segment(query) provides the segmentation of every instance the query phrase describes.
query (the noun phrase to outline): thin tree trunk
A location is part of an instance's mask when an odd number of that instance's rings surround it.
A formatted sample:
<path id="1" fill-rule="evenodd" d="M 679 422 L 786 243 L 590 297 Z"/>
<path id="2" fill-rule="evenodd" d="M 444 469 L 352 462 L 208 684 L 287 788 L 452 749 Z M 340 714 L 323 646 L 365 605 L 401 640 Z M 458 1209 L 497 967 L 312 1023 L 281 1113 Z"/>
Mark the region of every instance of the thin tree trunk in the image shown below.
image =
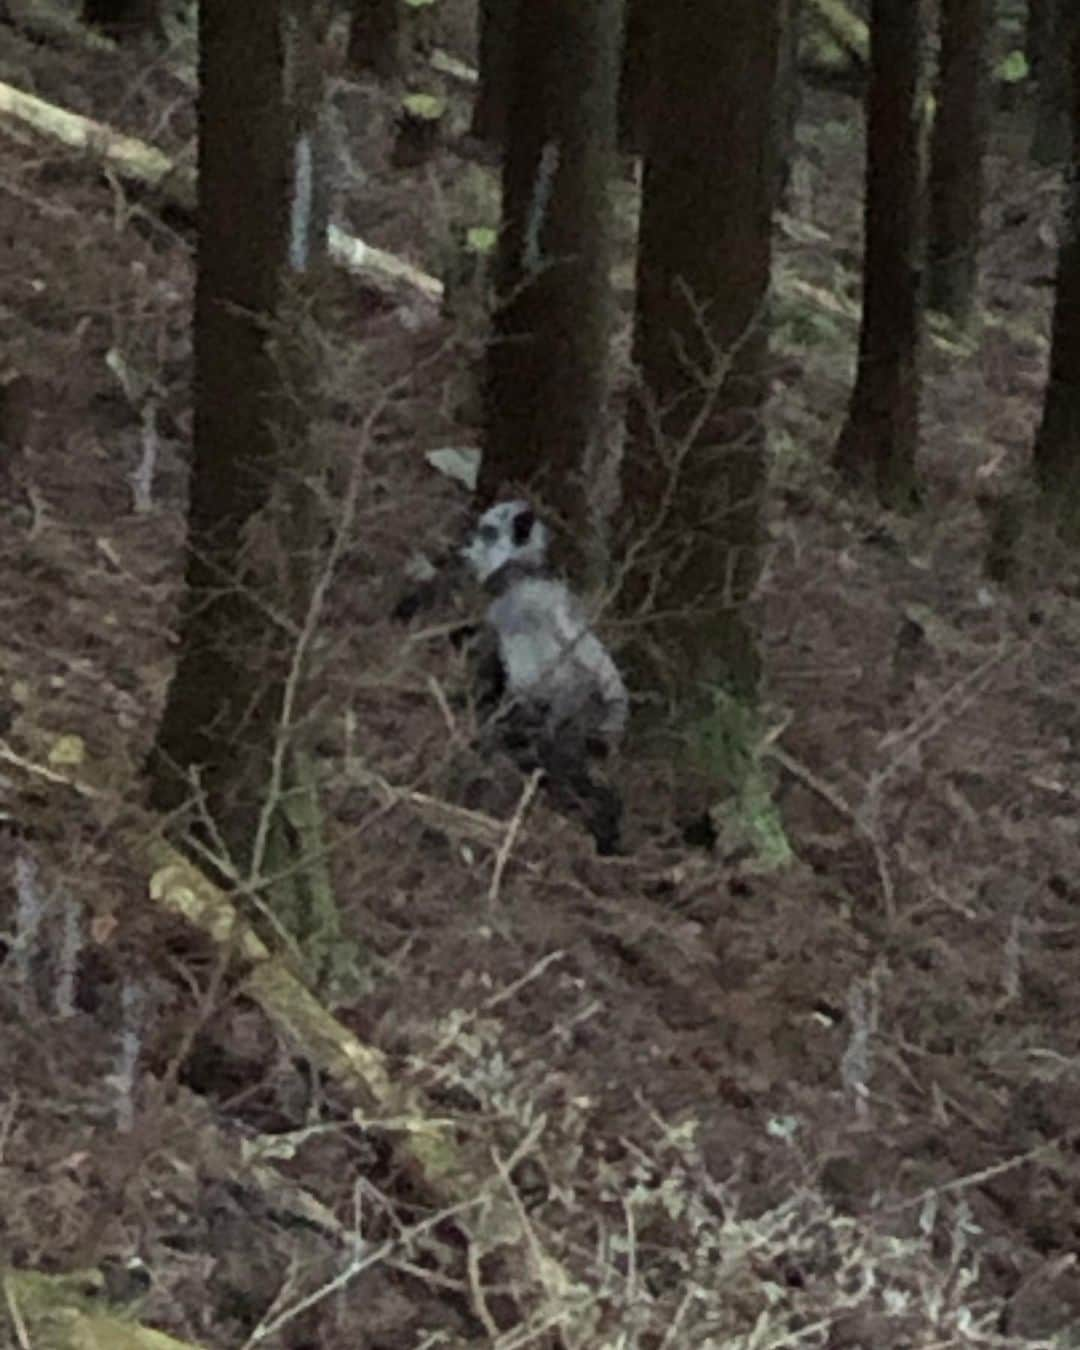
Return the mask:
<path id="1" fill-rule="evenodd" d="M 1067 52 L 1067 32 L 1073 0 L 1039 0 L 1042 10 L 1038 24 L 1038 31 L 1041 37 L 1041 51 L 1039 61 L 1035 128 L 1032 141 L 1032 156 L 1036 162 L 1045 165 L 1063 164 L 1069 159 L 1071 136 L 1070 109 L 1070 76 Z"/>
<path id="2" fill-rule="evenodd" d="M 935 121 L 932 134 L 930 174 L 930 214 L 928 248 L 928 303 L 962 325 L 968 324 L 973 310 L 977 280 L 977 261 L 983 193 L 983 160 L 989 121 L 987 51 L 989 0 L 943 0 L 941 15 L 941 45 Z"/>
<path id="3" fill-rule="evenodd" d="M 101 29 L 107 35 L 118 40 L 145 35 L 159 37 L 163 35 L 160 0 L 84 0 L 82 16 L 84 22 Z"/>
<path id="4" fill-rule="evenodd" d="M 502 146 L 505 142 L 513 69 L 515 32 L 520 0 L 478 0 L 478 53 L 479 81 L 473 108 L 471 131 L 473 135 L 493 146 Z"/>
<path id="5" fill-rule="evenodd" d="M 787 205 L 791 181 L 791 176 L 796 147 L 796 131 L 801 101 L 801 88 L 798 65 L 798 54 L 802 0 L 781 0 L 780 37 L 773 108 L 772 167 L 774 203 L 780 208 Z"/>
<path id="6" fill-rule="evenodd" d="M 403 62 L 402 0 L 352 0 L 352 7 L 346 58 L 349 68 L 355 73 L 371 72 L 381 79 L 389 81 L 401 78 Z"/>
<path id="7" fill-rule="evenodd" d="M 491 499 L 509 483 L 542 485 L 549 504 L 571 521 L 582 522 L 582 480 L 586 459 L 603 434 L 612 307 L 609 274 L 611 218 L 610 181 L 614 157 L 616 88 L 622 0 L 552 0 L 521 7 L 516 38 L 513 89 L 503 170 L 503 219 L 496 259 L 496 305 L 487 358 L 485 397 L 485 452 L 479 487 L 481 498 Z"/>
<path id="8" fill-rule="evenodd" d="M 1038 81 L 1052 26 L 1052 13 L 1055 0 L 1028 0 L 1025 33 L 1024 53 L 1028 64 L 1029 76 Z"/>
<path id="9" fill-rule="evenodd" d="M 863 300 L 856 382 L 846 424 L 835 451 L 836 468 L 850 481 L 873 483 L 883 503 L 896 508 L 912 504 L 916 493 L 916 457 L 919 433 L 919 380 L 921 320 L 921 252 L 923 240 L 924 196 L 922 149 L 924 7 L 918 0 L 873 0 L 871 31 L 871 80 L 868 93 L 866 198 L 864 212 Z"/>
<path id="10" fill-rule="evenodd" d="M 771 266 L 773 104 L 782 0 L 671 0 L 659 20 L 655 61 L 664 98 L 653 105 L 644 171 L 634 346 L 643 389 L 632 405 L 624 465 L 624 512 L 630 524 L 629 569 L 619 601 L 628 616 L 645 619 L 677 695 L 686 696 L 705 683 L 722 684 L 743 695 L 754 692 L 758 654 L 741 610 L 758 575 L 764 456 L 767 328 L 764 311 Z"/>
<path id="11" fill-rule="evenodd" d="M 278 470 L 282 432 L 295 431 L 296 403 L 282 388 L 282 361 L 270 351 L 281 316 L 286 273 L 309 271 L 326 246 L 316 173 L 312 109 L 318 107 L 317 66 L 299 0 L 204 0 L 200 10 L 199 194 L 195 307 L 195 411 L 186 580 L 178 660 L 151 764 L 152 798 L 159 809 L 179 808 L 191 795 L 191 771 L 198 771 L 205 803 L 237 854 L 250 845 L 261 793 L 266 792 L 288 650 L 257 591 L 270 586 L 251 526 L 265 514 Z M 290 606 L 279 589 L 271 605 Z"/>
<path id="12" fill-rule="evenodd" d="M 1069 212 L 1060 248 L 1051 341 L 1050 367 L 1041 425 L 1036 439 L 1034 461 L 1038 481 L 1066 536 L 1073 545 L 1080 544 L 1080 16 L 1071 17 L 1066 52 L 1071 69 L 1071 91 L 1072 147 Z"/>
<path id="13" fill-rule="evenodd" d="M 620 150 L 627 153 L 643 154 L 649 114 L 648 109 L 655 72 L 654 45 L 657 16 L 654 0 L 626 0 L 625 29 L 618 93 L 618 138 Z"/>

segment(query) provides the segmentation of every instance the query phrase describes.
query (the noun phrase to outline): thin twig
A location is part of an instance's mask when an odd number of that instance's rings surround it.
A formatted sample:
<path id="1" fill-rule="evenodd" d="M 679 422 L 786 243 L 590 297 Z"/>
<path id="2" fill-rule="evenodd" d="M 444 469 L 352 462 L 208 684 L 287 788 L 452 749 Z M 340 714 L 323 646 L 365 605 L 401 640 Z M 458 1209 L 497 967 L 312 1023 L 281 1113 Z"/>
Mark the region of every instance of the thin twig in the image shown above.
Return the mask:
<path id="1" fill-rule="evenodd" d="M 6 1276 L 3 1281 L 4 1295 L 11 1321 L 15 1331 L 20 1350 L 32 1350 L 32 1346 L 10 1276 Z"/>
<path id="2" fill-rule="evenodd" d="M 934 1187 L 929 1187 L 913 1196 L 884 1207 L 884 1212 L 893 1213 L 921 1205 L 929 1200 L 945 1194 L 961 1192 L 1034 1161 L 1042 1155 L 1073 1141 L 1080 1135 L 1080 1127 L 1075 1127 L 1054 1138 L 1001 1162 Z"/>
<path id="3" fill-rule="evenodd" d="M 535 795 L 542 777 L 541 770 L 534 770 L 526 781 L 517 806 L 497 855 L 488 894 L 488 903 L 492 908 L 497 903 L 504 871 L 528 809 Z"/>
<path id="4" fill-rule="evenodd" d="M 245 1343 L 244 1350 L 259 1344 L 274 1335 L 299 1316 L 345 1287 L 363 1271 L 385 1260 L 397 1247 L 405 1245 L 442 1224 L 447 1220 L 479 1204 L 484 1197 L 480 1194 L 448 1207 L 409 1228 L 402 1237 L 387 1239 L 372 1250 L 356 1235 L 354 1256 L 338 1274 L 269 1320 L 261 1320 Z"/>

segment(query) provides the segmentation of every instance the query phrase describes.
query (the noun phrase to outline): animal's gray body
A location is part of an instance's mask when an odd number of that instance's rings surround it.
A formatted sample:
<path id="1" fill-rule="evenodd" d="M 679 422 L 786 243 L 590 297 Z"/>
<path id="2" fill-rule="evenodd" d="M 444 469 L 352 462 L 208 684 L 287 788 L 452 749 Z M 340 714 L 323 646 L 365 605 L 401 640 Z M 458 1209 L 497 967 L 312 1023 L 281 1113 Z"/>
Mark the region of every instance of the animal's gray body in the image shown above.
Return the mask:
<path id="1" fill-rule="evenodd" d="M 542 768 L 555 799 L 583 813 L 601 851 L 612 852 L 617 847 L 621 806 L 613 789 L 595 782 L 589 771 L 588 758 L 615 748 L 625 728 L 628 706 L 626 687 L 612 657 L 589 624 L 579 601 L 563 581 L 552 574 L 548 561 L 549 532 L 526 501 L 511 501 L 496 505 L 483 514 L 461 556 L 492 598 L 486 613 L 486 632 L 495 649 L 489 702 L 492 725 L 522 768 Z"/>
<path id="2" fill-rule="evenodd" d="M 463 553 L 466 563 L 493 597 L 486 614 L 487 627 L 497 646 L 504 687 L 500 692 L 505 703 L 532 712 L 550 736 L 569 735 L 583 743 L 594 740 L 612 749 L 625 730 L 628 702 L 625 686 L 614 660 L 589 625 L 581 605 L 565 583 L 551 574 L 547 559 L 548 531 L 525 501 L 514 501 L 494 506 L 483 515 Z"/>

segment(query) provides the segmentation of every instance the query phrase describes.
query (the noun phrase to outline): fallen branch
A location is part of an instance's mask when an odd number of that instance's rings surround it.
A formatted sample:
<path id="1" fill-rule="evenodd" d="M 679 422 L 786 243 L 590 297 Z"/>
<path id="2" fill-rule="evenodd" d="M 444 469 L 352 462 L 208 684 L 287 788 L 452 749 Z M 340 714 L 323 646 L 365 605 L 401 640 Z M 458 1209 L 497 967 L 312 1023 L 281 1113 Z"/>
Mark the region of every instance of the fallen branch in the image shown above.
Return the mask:
<path id="1" fill-rule="evenodd" d="M 180 1340 L 109 1311 L 104 1299 L 104 1280 L 99 1271 L 91 1270 L 55 1275 L 34 1271 L 9 1268 L 0 1275 L 4 1305 L 13 1338 L 5 1343 L 29 1349 L 35 1346 L 78 1346 L 91 1350 L 197 1350 L 193 1343 Z M 101 1299 L 102 1307 L 94 1308 L 95 1296 Z"/>
<path id="2" fill-rule="evenodd" d="M 197 198 L 195 173 L 192 169 L 179 166 L 161 151 L 140 140 L 118 133 L 102 123 L 65 110 L 7 84 L 0 83 L 0 118 L 26 126 L 71 148 L 86 152 L 110 167 L 120 175 L 160 194 L 164 200 L 189 214 L 194 213 Z"/>
<path id="3" fill-rule="evenodd" d="M 866 23 L 839 0 L 810 0 L 810 4 L 818 20 L 822 23 L 838 46 L 861 67 L 866 68 L 869 62 L 869 33 Z"/>
<path id="4" fill-rule="evenodd" d="M 197 201 L 197 178 L 194 168 L 179 164 L 154 146 L 118 132 L 96 120 L 65 110 L 4 83 L 0 83 L 0 120 L 27 128 L 101 162 L 123 179 L 149 190 L 167 205 L 193 219 Z M 442 300 L 443 282 L 397 256 L 371 246 L 333 226 L 327 239 L 331 261 L 346 270 L 383 283 L 406 284 L 437 304 Z"/>
<path id="5" fill-rule="evenodd" d="M 62 47 L 74 47 L 87 51 L 109 53 L 115 51 L 116 43 L 96 32 L 78 19 L 70 7 L 52 0 L 0 0 L 0 21 L 13 27 L 29 39 Z"/>
<path id="6" fill-rule="evenodd" d="M 395 1151 L 412 1173 L 418 1189 L 436 1204 L 462 1214 L 459 1222 L 481 1256 L 501 1249 L 528 1246 L 515 1204 L 506 1195 L 500 1172 L 492 1173 L 491 1158 L 480 1142 L 459 1133 L 459 1125 L 433 1110 L 419 1089 L 404 1087 L 393 1079 L 387 1058 L 378 1048 L 363 1041 L 333 1016 L 240 914 L 228 895 L 162 837 L 160 819 L 121 800 L 111 789 L 26 758 L 0 738 L 0 762 L 29 783 L 70 791 L 110 812 L 116 844 L 150 873 L 148 892 L 155 903 L 187 920 L 249 968 L 242 990 L 297 1050 L 336 1082 L 355 1103 L 354 1117 L 364 1128 L 382 1128 L 395 1139 Z M 523 1155 L 536 1146 L 545 1125 L 540 1116 L 514 1156 Z M 569 1276 L 548 1257 L 549 1274 L 569 1284 Z"/>

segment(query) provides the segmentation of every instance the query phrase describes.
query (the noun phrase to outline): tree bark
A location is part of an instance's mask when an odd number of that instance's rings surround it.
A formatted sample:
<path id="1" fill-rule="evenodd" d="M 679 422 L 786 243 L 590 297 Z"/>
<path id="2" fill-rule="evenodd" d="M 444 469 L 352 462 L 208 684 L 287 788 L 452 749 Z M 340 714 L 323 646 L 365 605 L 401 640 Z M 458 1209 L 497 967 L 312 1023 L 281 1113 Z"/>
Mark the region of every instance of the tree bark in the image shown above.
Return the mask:
<path id="1" fill-rule="evenodd" d="M 920 255 L 923 240 L 924 194 L 922 108 L 924 5 L 918 0 L 872 0 L 871 80 L 868 92 L 867 139 L 867 176 L 864 220 L 863 299 L 856 382 L 846 424 L 835 451 L 835 466 L 848 481 L 873 483 L 883 504 L 900 509 L 913 503 L 916 495 L 916 458 L 919 430 L 919 377 L 922 297 Z"/>
<path id="2" fill-rule="evenodd" d="M 774 205 L 779 208 L 785 206 L 788 200 L 793 162 L 796 150 L 796 131 L 801 103 L 801 89 L 798 65 L 798 54 L 802 7 L 802 0 L 781 0 L 780 31 L 773 109 L 772 160 L 773 195 Z"/>
<path id="3" fill-rule="evenodd" d="M 1025 33 L 1024 52 L 1028 65 L 1030 78 L 1037 81 L 1040 77 L 1042 64 L 1047 47 L 1052 26 L 1051 21 L 1055 0 L 1028 0 Z"/>
<path id="4" fill-rule="evenodd" d="M 1065 163 L 1069 159 L 1071 136 L 1070 101 L 1070 72 L 1067 52 L 1068 30 L 1071 20 L 1070 6 L 1074 0 L 1039 0 L 1040 8 L 1037 29 L 1041 44 L 1039 60 L 1035 127 L 1032 143 L 1032 155 L 1036 162 L 1047 166 Z"/>
<path id="5" fill-rule="evenodd" d="M 520 0 L 478 0 L 478 55 L 479 77 L 473 108 L 471 133 L 492 146 L 501 147 L 505 142 L 513 69 L 515 34 Z"/>
<path id="6" fill-rule="evenodd" d="M 963 326 L 970 321 L 975 299 L 983 185 L 983 160 L 989 122 L 987 49 L 989 0 L 943 0 L 936 114 L 932 135 L 929 188 L 930 220 L 928 243 L 928 303 Z"/>
<path id="7" fill-rule="evenodd" d="M 82 15 L 84 23 L 98 28 L 108 36 L 118 40 L 145 35 L 159 37 L 163 35 L 160 0 L 84 0 Z"/>
<path id="8" fill-rule="evenodd" d="M 771 265 L 772 154 L 772 93 L 776 76 L 782 0 L 672 0 L 658 20 L 656 62 L 664 99 L 653 105 L 644 170 L 634 347 L 642 388 L 632 404 L 624 464 L 624 512 L 630 527 L 629 566 L 619 602 L 627 616 L 649 619 L 653 650 L 664 653 L 678 697 L 707 682 L 752 695 L 757 679 L 757 650 L 741 610 L 758 575 L 764 461 L 767 331 L 764 311 Z"/>
<path id="9" fill-rule="evenodd" d="M 626 0 L 625 25 L 617 103 L 618 137 L 619 149 L 625 153 L 643 154 L 649 117 L 649 103 L 655 75 L 655 35 L 657 16 L 654 0 Z"/>
<path id="10" fill-rule="evenodd" d="M 1040 426 L 1035 445 L 1034 462 L 1038 482 L 1067 539 L 1074 545 L 1080 544 L 1080 16 L 1073 16 L 1068 26 L 1066 55 L 1071 71 L 1071 97 L 1072 145 L 1069 184 L 1069 208 L 1060 250 L 1052 326 L 1049 374 Z"/>
<path id="11" fill-rule="evenodd" d="M 355 73 L 371 72 L 382 80 L 391 81 L 401 78 L 403 65 L 402 0 L 352 0 L 352 7 L 346 58 L 349 68 Z"/>
<path id="12" fill-rule="evenodd" d="M 296 450 L 296 402 L 283 387 L 280 326 L 286 275 L 310 271 L 325 247 L 312 138 L 312 107 L 319 107 L 316 51 L 297 0 L 204 0 L 200 10 L 199 193 L 195 312 L 195 408 L 188 546 L 179 656 L 151 764 L 152 802 L 161 809 L 175 809 L 191 797 L 191 771 L 198 771 L 205 804 L 238 856 L 251 842 L 261 793 L 266 791 L 288 652 L 281 630 L 266 617 L 276 607 L 288 609 L 290 598 L 275 590 L 255 544 L 254 524 L 265 513 L 280 465 L 282 437 Z"/>
<path id="13" fill-rule="evenodd" d="M 510 483 L 543 487 L 549 505 L 572 522 L 582 522 L 582 479 L 586 458 L 602 438 L 612 306 L 609 274 L 611 219 L 610 181 L 613 163 L 621 0 L 553 0 L 521 6 L 516 35 L 513 90 L 503 168 L 503 218 L 495 265 L 496 303 L 485 378 L 485 453 L 478 488 L 482 499 L 491 499 Z"/>

